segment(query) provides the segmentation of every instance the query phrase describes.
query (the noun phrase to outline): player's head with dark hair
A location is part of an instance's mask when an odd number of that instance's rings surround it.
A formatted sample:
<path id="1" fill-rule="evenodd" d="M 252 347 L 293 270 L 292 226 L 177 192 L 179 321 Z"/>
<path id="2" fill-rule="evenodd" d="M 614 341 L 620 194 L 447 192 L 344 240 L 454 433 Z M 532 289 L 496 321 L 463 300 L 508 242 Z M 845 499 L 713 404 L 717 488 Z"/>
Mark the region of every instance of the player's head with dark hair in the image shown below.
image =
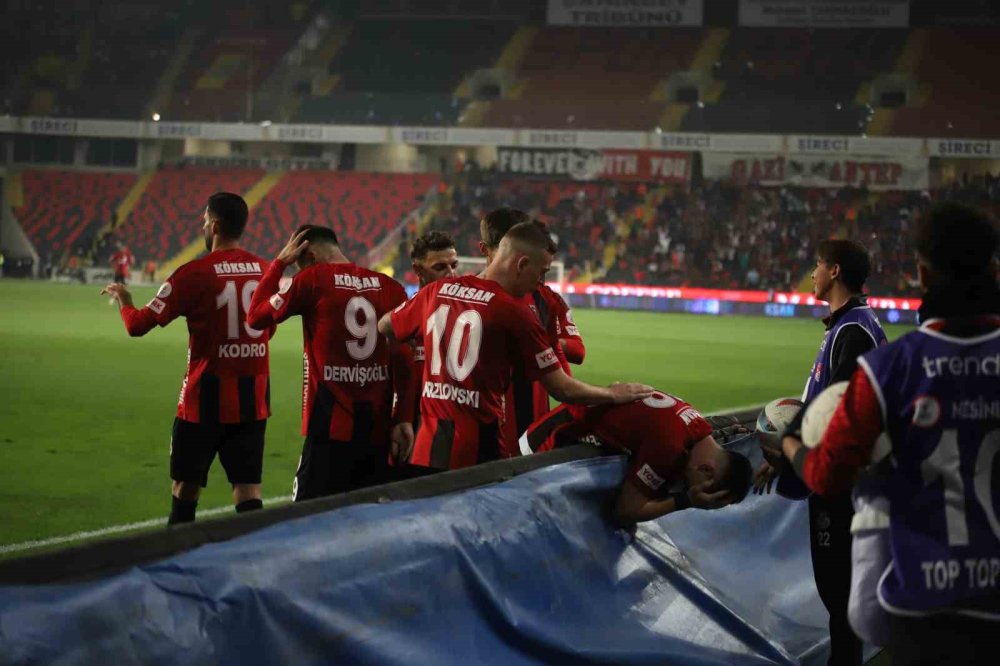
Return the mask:
<path id="1" fill-rule="evenodd" d="M 213 239 L 216 235 L 226 241 L 235 241 L 240 238 L 246 225 L 248 217 L 248 208 L 246 202 L 239 195 L 227 192 L 219 192 L 212 195 L 209 199 L 204 212 L 204 233 L 207 250 L 212 251 L 214 243 Z"/>
<path id="2" fill-rule="evenodd" d="M 827 301 L 839 283 L 848 294 L 860 294 L 871 272 L 871 263 L 867 249 L 854 241 L 838 239 L 824 239 L 817 244 L 817 263 L 812 275 L 815 296 Z"/>
<path id="3" fill-rule="evenodd" d="M 996 280 L 996 256 L 998 249 L 998 232 L 996 222 L 983 212 L 967 205 L 954 202 L 940 202 L 918 217 L 913 230 L 913 241 L 918 258 L 918 268 L 922 282 L 927 289 L 938 284 L 945 286 Z"/>
<path id="4" fill-rule="evenodd" d="M 453 238 L 447 233 L 440 231 L 430 231 L 414 239 L 410 254 L 413 268 L 422 287 L 438 279 L 455 276 L 458 266 L 458 257 Z"/>
<path id="5" fill-rule="evenodd" d="M 297 265 L 301 269 L 316 263 L 321 263 L 342 257 L 336 233 L 330 228 L 317 225 L 305 224 L 296 229 L 296 234 L 304 232 L 301 240 L 309 243 L 296 261 Z"/>
<path id="6" fill-rule="evenodd" d="M 515 225 L 508 230 L 500 242 L 493 259 L 488 265 L 487 276 L 500 282 L 505 289 L 516 297 L 520 297 L 532 291 L 542 282 L 551 265 L 553 258 L 552 250 L 553 244 L 546 225 L 534 221 L 527 221 Z"/>
<path id="7" fill-rule="evenodd" d="M 483 216 L 480 222 L 480 230 L 481 234 L 480 249 L 482 254 L 487 257 L 488 261 L 492 259 L 501 241 L 511 228 L 518 224 L 526 222 L 531 219 L 529 215 L 523 211 L 507 207 L 503 207 L 492 211 Z"/>
<path id="8" fill-rule="evenodd" d="M 723 454 L 725 462 L 717 468 L 717 484 L 720 490 L 726 490 L 732 498 L 730 504 L 736 504 L 742 501 L 748 493 L 752 483 L 753 472 L 750 462 L 746 456 L 733 451 L 724 450 Z"/>

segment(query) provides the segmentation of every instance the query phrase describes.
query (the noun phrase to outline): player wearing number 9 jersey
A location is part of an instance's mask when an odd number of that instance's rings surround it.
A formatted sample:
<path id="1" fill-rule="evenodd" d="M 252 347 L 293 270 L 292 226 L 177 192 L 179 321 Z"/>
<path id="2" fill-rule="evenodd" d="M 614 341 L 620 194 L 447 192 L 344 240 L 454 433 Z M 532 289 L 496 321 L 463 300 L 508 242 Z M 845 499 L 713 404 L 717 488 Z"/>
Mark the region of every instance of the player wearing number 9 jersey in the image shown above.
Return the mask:
<path id="1" fill-rule="evenodd" d="M 996 278 L 997 229 L 994 222 L 975 210 L 956 204 L 940 204 L 921 217 L 915 225 L 918 273 L 925 291 L 919 329 L 860 357 L 859 365 L 818 447 L 810 451 L 794 435 L 783 438 L 784 453 L 809 488 L 824 495 L 848 489 L 857 473 L 872 462 L 876 441 L 884 431 L 890 446 L 878 454 L 889 459 L 877 468 L 888 504 L 889 563 L 878 581 L 877 602 L 888 614 L 887 642 L 893 664 L 996 664 L 993 635 L 1000 627 L 1000 301 Z M 863 563 L 855 559 L 855 576 Z"/>
<path id="2" fill-rule="evenodd" d="M 351 263 L 340 250 L 335 233 L 329 228 L 307 225 L 298 230 L 268 268 L 253 297 L 247 319 L 249 326 L 267 328 L 298 314 L 302 317 L 304 349 L 302 434 L 306 437 L 293 488 L 295 501 L 342 492 L 386 481 L 394 374 L 390 368 L 390 344 L 376 331 L 379 318 L 406 300 L 405 289 L 391 278 Z M 297 260 L 300 270 L 294 279 L 281 279 L 286 267 Z"/>
<path id="3" fill-rule="evenodd" d="M 519 299 L 534 289 L 551 265 L 550 240 L 545 230 L 528 222 L 514 226 L 503 239 L 496 257 L 481 277 L 472 276 L 439 280 L 423 288 L 413 299 L 380 321 L 378 330 L 402 342 L 422 333 L 425 348 L 424 377 L 420 407 L 421 423 L 411 459 L 412 464 L 439 469 L 456 469 L 499 458 L 501 439 L 499 427 L 503 412 L 502 400 L 514 368 L 520 368 L 529 379 L 539 379 L 556 398 L 564 402 L 594 404 L 629 401 L 650 395 L 651 387 L 635 384 L 622 384 L 607 388 L 593 387 L 565 375 L 537 317 Z"/>
<path id="4" fill-rule="evenodd" d="M 120 284 L 109 285 L 102 293 L 109 293 L 121 304 L 121 315 L 130 336 L 140 336 L 181 316 L 186 318 L 189 332 L 188 363 L 179 398 L 171 445 L 171 469 L 173 504 L 168 524 L 194 521 L 200 489 L 206 485 L 208 470 L 217 453 L 233 487 L 233 500 L 239 512 L 261 508 L 260 492 L 265 426 L 270 413 L 269 398 L 268 345 L 273 329 L 256 330 L 244 324 L 244 315 L 265 263 L 257 256 L 240 248 L 238 242 L 247 221 L 248 209 L 242 198 L 232 193 L 218 193 L 210 197 L 204 213 L 204 237 L 209 254 L 179 267 L 160 288 L 154 298 L 142 309 L 135 308 L 127 288 Z"/>

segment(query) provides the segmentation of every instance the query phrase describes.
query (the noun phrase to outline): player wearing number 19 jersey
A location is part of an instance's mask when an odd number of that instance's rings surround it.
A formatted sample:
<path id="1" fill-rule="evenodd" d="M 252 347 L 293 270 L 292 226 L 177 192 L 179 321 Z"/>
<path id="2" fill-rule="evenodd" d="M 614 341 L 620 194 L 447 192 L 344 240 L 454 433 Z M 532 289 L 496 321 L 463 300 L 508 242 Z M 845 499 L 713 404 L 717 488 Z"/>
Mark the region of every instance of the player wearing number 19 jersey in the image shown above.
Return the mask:
<path id="1" fill-rule="evenodd" d="M 390 345 L 376 330 L 379 318 L 406 300 L 405 289 L 390 277 L 353 264 L 341 253 L 335 233 L 330 229 L 308 225 L 299 229 L 268 269 L 251 302 L 247 320 L 250 326 L 266 328 L 299 314 L 302 318 L 304 348 L 302 433 L 306 438 L 294 485 L 294 500 L 299 501 L 385 482 L 386 476 L 393 395 L 393 373 L 390 368 Z M 294 279 L 281 279 L 286 266 L 297 259 L 301 269 Z"/>
<path id="2" fill-rule="evenodd" d="M 128 290 L 121 284 L 111 284 L 104 290 L 121 303 L 121 316 L 130 335 L 140 336 L 181 316 L 186 317 L 189 335 L 187 368 L 180 393 L 171 443 L 171 469 L 174 503 L 169 520 L 171 524 L 193 521 L 200 489 L 206 485 L 209 468 L 217 452 L 231 484 L 238 511 L 261 508 L 260 488 L 266 420 L 270 414 L 269 401 L 268 344 L 273 329 L 256 330 L 244 324 L 244 315 L 253 291 L 262 275 L 263 260 L 237 245 L 248 217 L 247 205 L 237 194 L 221 193 L 211 196 L 204 214 L 204 232 L 209 254 L 179 267 L 144 308 L 135 308 Z"/>
<path id="3" fill-rule="evenodd" d="M 810 489 L 822 494 L 843 492 L 872 460 L 876 442 L 884 432 L 890 445 L 876 454 L 890 460 L 876 469 L 888 506 L 889 563 L 877 583 L 877 602 L 888 614 L 887 640 L 892 664 L 996 664 L 994 636 L 1000 625 L 1000 336 L 1000 292 L 996 279 L 997 229 L 993 221 L 967 207 L 943 203 L 919 218 L 915 227 L 918 273 L 926 291 L 920 311 L 921 328 L 864 355 L 818 447 L 810 451 L 795 437 L 784 437 L 783 451 Z M 864 562 L 855 560 L 855 576 Z"/>

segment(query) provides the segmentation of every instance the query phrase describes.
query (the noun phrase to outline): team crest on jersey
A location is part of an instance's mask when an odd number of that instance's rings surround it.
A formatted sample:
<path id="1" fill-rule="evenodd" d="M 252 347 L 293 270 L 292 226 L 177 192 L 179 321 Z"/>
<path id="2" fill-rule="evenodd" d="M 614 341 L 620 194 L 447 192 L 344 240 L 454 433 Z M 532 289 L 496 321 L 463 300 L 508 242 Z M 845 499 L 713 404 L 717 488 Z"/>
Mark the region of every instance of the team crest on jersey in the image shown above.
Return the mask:
<path id="1" fill-rule="evenodd" d="M 919 427 L 928 428 L 935 426 L 941 418 L 941 407 L 940 403 L 935 397 L 927 395 L 922 395 L 915 399 L 913 406 L 914 408 L 912 420 L 913 424 Z"/>
<path id="2" fill-rule="evenodd" d="M 172 292 L 172 285 L 168 282 L 164 282 L 160 287 L 156 295 L 159 299 L 164 299 L 170 296 Z"/>
<path id="3" fill-rule="evenodd" d="M 535 356 L 538 367 L 541 369 L 548 367 L 558 362 L 558 358 L 552 348 L 549 348 L 536 354 Z"/>
<path id="4" fill-rule="evenodd" d="M 153 298 L 146 307 L 158 314 L 161 314 L 165 308 L 165 302 L 158 298 Z"/>
<path id="5" fill-rule="evenodd" d="M 659 490 L 665 482 L 665 480 L 653 471 L 653 470 L 648 464 L 644 464 L 637 472 L 638 478 L 646 485 L 653 490 Z"/>

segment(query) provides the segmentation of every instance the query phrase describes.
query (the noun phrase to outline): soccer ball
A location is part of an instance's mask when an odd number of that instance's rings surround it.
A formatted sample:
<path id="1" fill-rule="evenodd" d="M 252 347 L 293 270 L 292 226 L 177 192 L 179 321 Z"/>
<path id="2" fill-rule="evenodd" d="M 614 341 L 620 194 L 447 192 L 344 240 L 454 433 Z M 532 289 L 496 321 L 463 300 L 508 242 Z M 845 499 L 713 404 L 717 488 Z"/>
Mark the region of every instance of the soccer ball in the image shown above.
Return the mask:
<path id="1" fill-rule="evenodd" d="M 777 398 L 769 403 L 760 411 L 756 424 L 756 431 L 773 439 L 777 437 L 794 418 L 803 405 L 800 400 L 791 397 Z"/>
<path id="2" fill-rule="evenodd" d="M 848 381 L 841 381 L 831 385 L 821 392 L 807 407 L 802 422 L 802 441 L 808 448 L 815 448 L 822 440 L 824 434 L 848 386 Z"/>

